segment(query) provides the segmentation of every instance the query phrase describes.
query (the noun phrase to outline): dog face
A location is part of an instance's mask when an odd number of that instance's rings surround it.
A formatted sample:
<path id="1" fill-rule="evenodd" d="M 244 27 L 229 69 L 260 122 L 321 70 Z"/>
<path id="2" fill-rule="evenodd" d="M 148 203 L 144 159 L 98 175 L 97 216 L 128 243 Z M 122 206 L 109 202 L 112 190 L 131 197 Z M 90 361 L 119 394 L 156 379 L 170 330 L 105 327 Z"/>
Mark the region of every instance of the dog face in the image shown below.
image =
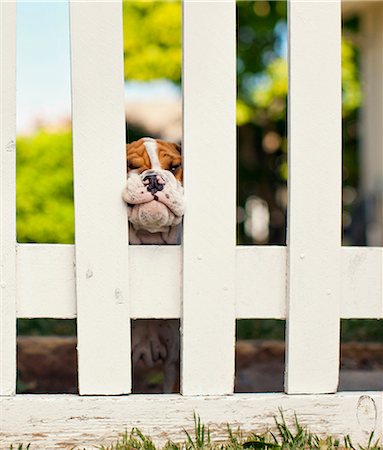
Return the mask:
<path id="1" fill-rule="evenodd" d="M 176 144 L 150 138 L 143 138 L 126 146 L 127 165 L 127 185 L 123 192 L 123 199 L 128 205 L 128 219 L 136 230 L 145 230 L 151 233 L 168 231 L 170 227 L 177 225 L 181 222 L 184 210 L 182 179 L 183 174 L 180 147 Z"/>

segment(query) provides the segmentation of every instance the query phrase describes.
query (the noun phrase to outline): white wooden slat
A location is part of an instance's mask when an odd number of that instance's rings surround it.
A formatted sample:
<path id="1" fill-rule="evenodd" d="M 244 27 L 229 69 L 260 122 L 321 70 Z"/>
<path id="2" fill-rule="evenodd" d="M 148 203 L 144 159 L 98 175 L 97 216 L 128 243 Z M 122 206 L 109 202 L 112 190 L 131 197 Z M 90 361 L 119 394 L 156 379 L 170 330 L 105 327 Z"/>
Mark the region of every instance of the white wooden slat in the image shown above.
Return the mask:
<path id="1" fill-rule="evenodd" d="M 76 258 L 79 390 L 81 394 L 121 394 L 130 392 L 131 365 L 130 360 L 130 327 L 128 297 L 128 280 L 127 211 L 120 195 L 126 181 L 123 68 L 122 2 L 114 2 L 70 1 L 72 93 L 76 253 Z"/>
<path id="2" fill-rule="evenodd" d="M 0 439 L 5 448 L 16 442 L 31 442 L 35 448 L 99 448 L 101 444 L 109 447 L 125 429 L 129 432 L 132 427 L 137 427 L 158 445 L 162 447 L 169 438 L 174 442 L 184 442 L 186 438 L 185 429 L 194 437 L 193 411 L 200 416 L 202 421 L 210 428 L 212 439 L 221 441 L 228 438 L 227 423 L 235 431 L 239 425 L 245 436 L 255 432 L 259 434 L 268 430 L 276 432 L 275 417 L 278 417 L 278 409 L 282 408 L 289 428 L 294 429 L 294 413 L 303 427 L 309 428 L 311 432 L 324 436 L 331 434 L 341 439 L 349 434 L 354 445 L 360 444 L 366 447 L 371 431 L 375 431 L 374 435 L 377 440 L 382 432 L 382 394 L 378 392 L 349 392 L 329 395 L 313 395 L 309 397 L 304 395 L 266 394 L 236 394 L 232 396 L 209 397 L 203 396 L 188 397 L 177 395 L 134 395 L 119 397 L 84 397 L 65 395 L 20 395 L 13 398 L 0 398 L 0 409 L 4 414 L 0 415 Z"/>
<path id="3" fill-rule="evenodd" d="M 15 265 L 16 231 L 15 191 L 16 185 L 15 170 L 16 113 L 16 2 L 0 1 L 0 44 L 1 48 L 0 67 L 0 192 L 0 395 L 11 395 L 15 394 L 16 378 L 16 297 L 15 293 L 16 279 Z"/>
<path id="4" fill-rule="evenodd" d="M 341 318 L 372 318 L 379 319 L 383 318 L 383 248 L 361 247 L 343 247 L 341 252 L 342 268 L 341 301 Z"/>
<path id="5" fill-rule="evenodd" d="M 17 249 L 17 272 L 18 276 L 17 297 L 17 318 L 32 318 L 45 317 L 70 319 L 76 317 L 74 245 L 30 244 L 18 244 Z M 182 255 L 180 246 L 131 246 L 129 250 L 129 262 L 130 309 L 132 318 L 180 318 L 181 271 L 179 269 Z M 286 271 L 286 247 L 258 246 L 237 246 L 236 251 L 236 318 L 286 319 L 285 285 Z M 350 318 L 368 318 L 383 319 L 383 288 L 382 284 L 383 248 L 343 247 L 341 251 L 341 317 L 345 319 Z M 148 273 L 151 273 L 151 283 L 145 283 Z M 156 298 L 153 302 L 153 285 L 156 286 Z"/>
<path id="6" fill-rule="evenodd" d="M 35 318 L 42 317 L 71 319 L 76 317 L 75 276 L 75 250 L 73 245 L 39 244 L 18 244 L 17 249 L 17 270 L 19 282 L 17 289 L 17 317 L 22 318 Z M 130 308 L 131 318 L 180 318 L 180 306 L 181 278 L 180 274 L 181 250 L 180 246 L 132 246 L 129 250 L 129 282 L 131 302 Z M 150 273 L 150 283 L 146 282 L 148 277 Z M 155 286 L 155 296 L 152 287 Z"/>
<path id="7" fill-rule="evenodd" d="M 280 246 L 238 246 L 236 250 L 236 318 L 263 318 L 284 319 L 286 316 L 286 247 Z"/>
<path id="8" fill-rule="evenodd" d="M 341 271 L 340 255 L 341 217 L 341 53 L 340 49 L 341 23 L 339 0 L 302 2 L 298 0 L 290 0 L 289 5 L 289 176 L 288 241 L 288 276 L 287 349 L 285 390 L 289 393 L 326 393 L 335 392 L 338 384 L 339 358 L 340 277 Z"/>
<path id="9" fill-rule="evenodd" d="M 236 145 L 235 132 L 236 69 L 235 34 L 235 1 L 200 2 L 196 0 L 186 0 L 183 4 L 183 141 L 185 174 L 184 181 L 187 210 L 184 221 L 183 258 L 183 296 L 182 319 L 181 389 L 183 394 L 209 395 L 232 393 L 234 384 L 235 296 L 234 282 L 235 274 L 235 203 L 236 196 L 235 169 L 236 165 L 235 150 Z"/>
<path id="10" fill-rule="evenodd" d="M 129 253 L 129 280 L 131 304 L 131 318 L 179 318 L 181 307 L 181 278 L 182 250 L 180 246 L 131 246 Z"/>
<path id="11" fill-rule="evenodd" d="M 76 317 L 75 254 L 74 245 L 46 244 L 18 244 L 16 264 L 18 280 L 17 289 L 17 318 L 60 318 L 71 319 Z"/>

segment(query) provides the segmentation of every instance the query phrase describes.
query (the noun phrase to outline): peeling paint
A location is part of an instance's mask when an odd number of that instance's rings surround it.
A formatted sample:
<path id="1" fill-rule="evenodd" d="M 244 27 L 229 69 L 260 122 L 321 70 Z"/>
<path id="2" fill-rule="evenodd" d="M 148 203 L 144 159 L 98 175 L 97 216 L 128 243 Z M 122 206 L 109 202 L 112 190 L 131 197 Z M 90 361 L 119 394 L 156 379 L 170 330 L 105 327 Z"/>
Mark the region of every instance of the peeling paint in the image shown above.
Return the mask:
<path id="1" fill-rule="evenodd" d="M 12 140 L 10 141 L 6 144 L 5 150 L 6 148 L 6 152 L 15 152 L 16 148 L 16 146 L 15 141 Z"/>
<path id="2" fill-rule="evenodd" d="M 377 422 L 377 407 L 374 399 L 367 395 L 362 395 L 358 400 L 357 405 L 357 409 L 356 414 L 358 423 L 365 434 L 370 434 L 371 432 L 376 430 Z"/>
<path id="3" fill-rule="evenodd" d="M 120 289 L 116 288 L 114 293 L 115 297 L 116 303 L 121 304 L 123 304 L 124 303 L 124 299 L 122 291 Z"/>
<path id="4" fill-rule="evenodd" d="M 93 271 L 90 269 L 89 268 L 86 272 L 86 278 L 89 279 L 93 277 Z"/>

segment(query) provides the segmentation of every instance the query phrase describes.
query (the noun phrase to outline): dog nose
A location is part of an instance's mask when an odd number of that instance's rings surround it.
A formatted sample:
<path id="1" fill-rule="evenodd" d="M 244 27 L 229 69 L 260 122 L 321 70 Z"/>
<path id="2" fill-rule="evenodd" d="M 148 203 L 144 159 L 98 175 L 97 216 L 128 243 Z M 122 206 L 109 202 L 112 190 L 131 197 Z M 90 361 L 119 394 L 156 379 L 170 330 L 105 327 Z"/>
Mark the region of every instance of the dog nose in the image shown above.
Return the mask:
<path id="1" fill-rule="evenodd" d="M 144 184 L 145 185 L 146 185 L 147 190 L 153 194 L 154 194 L 158 191 L 159 191 L 163 190 L 165 182 L 159 175 L 155 174 L 149 174 L 151 175 L 146 175 L 143 180 Z"/>

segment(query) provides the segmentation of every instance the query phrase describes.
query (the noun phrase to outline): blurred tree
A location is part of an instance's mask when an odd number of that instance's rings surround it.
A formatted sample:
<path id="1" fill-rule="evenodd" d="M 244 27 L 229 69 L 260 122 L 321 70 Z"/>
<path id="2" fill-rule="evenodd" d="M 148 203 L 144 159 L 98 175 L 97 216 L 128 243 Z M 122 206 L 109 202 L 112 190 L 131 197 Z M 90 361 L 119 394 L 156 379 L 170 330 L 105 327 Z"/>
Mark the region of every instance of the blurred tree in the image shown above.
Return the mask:
<path id="1" fill-rule="evenodd" d="M 269 212 L 269 236 L 259 243 L 283 244 L 285 240 L 285 227 L 287 160 L 286 118 L 288 81 L 286 54 L 286 1 L 237 1 L 238 40 L 237 53 L 237 81 L 238 87 L 237 110 L 238 140 L 238 194 L 239 216 L 238 243 L 253 243 L 253 239 L 245 233 L 247 199 L 253 194 L 266 202 Z M 18 138 L 18 162 L 20 181 L 18 189 L 18 232 L 20 241 L 33 241 L 68 242 L 73 240 L 73 218 L 68 218 L 72 214 L 71 159 L 63 148 L 70 148 L 70 136 L 54 135 L 50 138 L 46 132 L 41 131 L 34 137 Z M 181 80 L 182 49 L 181 44 L 181 1 L 123 1 L 125 79 L 148 81 L 165 77 L 178 85 Z M 342 39 L 342 66 L 345 163 L 344 179 L 346 186 L 356 187 L 358 181 L 357 158 L 357 111 L 362 99 L 358 74 L 358 52 L 350 40 Z M 28 186 L 27 176 L 23 174 L 29 171 L 34 180 L 50 163 L 45 159 L 50 159 L 52 166 L 56 167 L 55 176 L 40 177 L 39 182 Z M 357 30 L 357 20 L 345 25 L 352 31 Z M 142 130 L 129 130 L 136 135 L 142 134 Z M 33 169 L 40 158 L 42 167 Z M 347 204 L 345 209 L 351 210 L 352 205 Z M 43 191 L 46 199 L 42 200 Z"/>
<path id="2" fill-rule="evenodd" d="M 181 74 L 182 47 L 181 42 L 181 1 L 136 1 L 124 0 L 123 5 L 124 40 L 124 59 L 125 79 L 145 81 L 164 78 L 180 84 Z"/>
<path id="3" fill-rule="evenodd" d="M 238 1 L 237 6 L 238 36 L 237 49 L 237 79 L 238 85 L 237 108 L 238 142 L 238 203 L 239 207 L 238 244 L 258 243 L 284 244 L 285 240 L 287 196 L 286 192 L 287 172 L 287 109 L 288 75 L 286 40 L 287 30 L 287 3 L 283 1 Z M 357 146 L 358 139 L 356 123 L 358 112 L 362 99 L 358 68 L 359 60 L 357 48 L 350 39 L 342 38 L 342 78 L 343 98 L 344 184 L 356 188 L 358 181 Z M 246 223 L 249 218 L 249 212 L 246 207 L 247 198 L 254 195 L 266 202 L 269 210 L 269 235 L 258 240 L 246 234 Z M 359 26 L 354 19 L 344 24 L 344 30 L 355 32 Z M 351 205 L 345 205 L 350 209 Z"/>
<path id="4" fill-rule="evenodd" d="M 18 136 L 17 141 L 17 188 L 16 192 L 17 202 L 17 236 L 18 242 L 26 243 L 31 242 L 54 243 L 73 243 L 74 239 L 73 185 L 72 164 L 72 139 L 70 131 L 48 131 L 41 129 L 36 134 L 29 136 Z"/>

